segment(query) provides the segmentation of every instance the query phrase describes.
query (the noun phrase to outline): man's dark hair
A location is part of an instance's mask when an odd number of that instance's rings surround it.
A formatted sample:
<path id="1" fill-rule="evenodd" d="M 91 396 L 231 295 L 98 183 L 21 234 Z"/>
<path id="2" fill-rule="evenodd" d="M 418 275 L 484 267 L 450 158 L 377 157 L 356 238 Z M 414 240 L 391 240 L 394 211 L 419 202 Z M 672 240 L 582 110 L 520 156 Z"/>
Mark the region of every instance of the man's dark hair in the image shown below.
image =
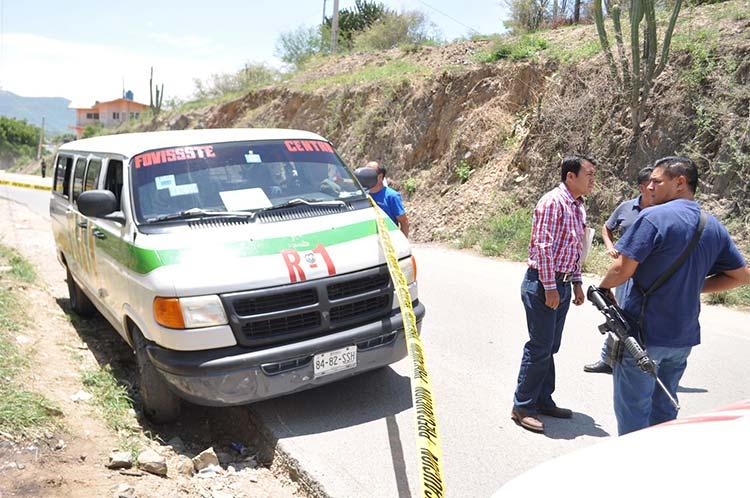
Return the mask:
<path id="1" fill-rule="evenodd" d="M 571 172 L 578 176 L 583 162 L 585 161 L 590 163 L 595 166 L 597 164 L 595 160 L 587 156 L 579 155 L 565 156 L 561 161 L 561 180 L 564 184 L 567 178 L 567 173 Z"/>
<path id="2" fill-rule="evenodd" d="M 378 173 L 378 174 L 382 174 L 384 178 L 386 175 L 386 168 L 380 165 L 378 165 L 376 169 Z"/>
<path id="3" fill-rule="evenodd" d="M 651 174 L 654 168 L 654 167 L 650 165 L 643 168 L 638 172 L 637 179 L 639 185 L 646 183 L 649 183 Z"/>
<path id="4" fill-rule="evenodd" d="M 685 157 L 673 156 L 669 156 L 658 160 L 654 163 L 653 168 L 663 168 L 665 173 L 672 179 L 682 175 L 686 178 L 688 187 L 693 194 L 696 192 L 699 177 L 697 168 L 691 159 Z"/>

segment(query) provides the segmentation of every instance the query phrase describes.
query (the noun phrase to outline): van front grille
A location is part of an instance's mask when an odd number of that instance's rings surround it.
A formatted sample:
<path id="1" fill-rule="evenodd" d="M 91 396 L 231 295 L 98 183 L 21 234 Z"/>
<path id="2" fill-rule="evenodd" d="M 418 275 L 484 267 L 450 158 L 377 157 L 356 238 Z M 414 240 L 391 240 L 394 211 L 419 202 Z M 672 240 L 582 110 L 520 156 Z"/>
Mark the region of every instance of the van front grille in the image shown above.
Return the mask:
<path id="1" fill-rule="evenodd" d="M 386 265 L 358 272 L 271 288 L 225 294 L 220 296 L 227 311 L 232 329 L 239 345 L 253 347 L 288 343 L 302 338 L 319 336 L 371 322 L 387 316 L 392 312 L 393 289 Z"/>

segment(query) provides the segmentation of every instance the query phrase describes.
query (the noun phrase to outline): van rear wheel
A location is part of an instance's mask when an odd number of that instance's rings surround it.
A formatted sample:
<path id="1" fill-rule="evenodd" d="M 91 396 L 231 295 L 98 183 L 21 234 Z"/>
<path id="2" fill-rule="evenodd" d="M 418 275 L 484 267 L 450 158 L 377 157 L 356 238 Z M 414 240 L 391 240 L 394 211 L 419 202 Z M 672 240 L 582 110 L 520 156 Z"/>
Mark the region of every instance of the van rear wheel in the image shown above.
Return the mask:
<path id="1" fill-rule="evenodd" d="M 156 423 L 167 423 L 176 420 L 179 416 L 181 409 L 181 399 L 170 390 L 166 381 L 151 362 L 146 351 L 146 341 L 139 329 L 133 325 L 132 336 L 135 352 L 137 371 L 137 381 L 141 399 L 143 411 L 147 418 Z"/>
<path id="2" fill-rule="evenodd" d="M 72 310 L 81 317 L 91 317 L 95 312 L 95 308 L 92 302 L 74 280 L 69 269 L 68 268 L 66 278 L 69 294 L 70 305 Z"/>

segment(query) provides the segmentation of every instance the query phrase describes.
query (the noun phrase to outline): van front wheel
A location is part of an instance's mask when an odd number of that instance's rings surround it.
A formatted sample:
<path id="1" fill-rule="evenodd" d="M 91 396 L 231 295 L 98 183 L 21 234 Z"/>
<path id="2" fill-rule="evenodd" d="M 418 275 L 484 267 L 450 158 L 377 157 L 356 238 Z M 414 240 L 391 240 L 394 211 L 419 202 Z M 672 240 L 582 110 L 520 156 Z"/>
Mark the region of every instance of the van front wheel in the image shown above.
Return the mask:
<path id="1" fill-rule="evenodd" d="M 181 400 L 169 389 L 166 381 L 149 360 L 146 350 L 146 341 L 139 329 L 133 325 L 132 336 L 135 352 L 137 371 L 137 380 L 144 414 L 153 422 L 162 424 L 174 421 L 179 417 L 181 406 Z"/>
<path id="2" fill-rule="evenodd" d="M 69 294 L 69 298 L 71 309 L 78 315 L 82 317 L 91 317 L 95 312 L 95 308 L 92 302 L 74 280 L 69 269 L 68 268 L 66 278 Z"/>

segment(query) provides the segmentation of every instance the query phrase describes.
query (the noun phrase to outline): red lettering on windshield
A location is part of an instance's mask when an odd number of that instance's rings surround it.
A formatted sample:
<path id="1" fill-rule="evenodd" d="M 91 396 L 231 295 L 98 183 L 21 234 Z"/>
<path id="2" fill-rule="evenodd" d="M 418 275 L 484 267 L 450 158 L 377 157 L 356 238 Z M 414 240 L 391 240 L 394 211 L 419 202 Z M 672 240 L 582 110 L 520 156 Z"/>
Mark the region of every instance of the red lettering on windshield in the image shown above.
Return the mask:
<path id="1" fill-rule="evenodd" d="M 333 149 L 330 144 L 321 141 L 303 140 L 288 140 L 283 142 L 287 150 L 291 152 L 324 152 L 333 153 Z"/>
<path id="2" fill-rule="evenodd" d="M 180 147 L 142 153 L 134 157 L 133 160 L 136 168 L 151 166 L 160 164 L 199 158 L 212 158 L 216 157 L 213 145 L 202 145 L 204 146 L 184 147 Z"/>

